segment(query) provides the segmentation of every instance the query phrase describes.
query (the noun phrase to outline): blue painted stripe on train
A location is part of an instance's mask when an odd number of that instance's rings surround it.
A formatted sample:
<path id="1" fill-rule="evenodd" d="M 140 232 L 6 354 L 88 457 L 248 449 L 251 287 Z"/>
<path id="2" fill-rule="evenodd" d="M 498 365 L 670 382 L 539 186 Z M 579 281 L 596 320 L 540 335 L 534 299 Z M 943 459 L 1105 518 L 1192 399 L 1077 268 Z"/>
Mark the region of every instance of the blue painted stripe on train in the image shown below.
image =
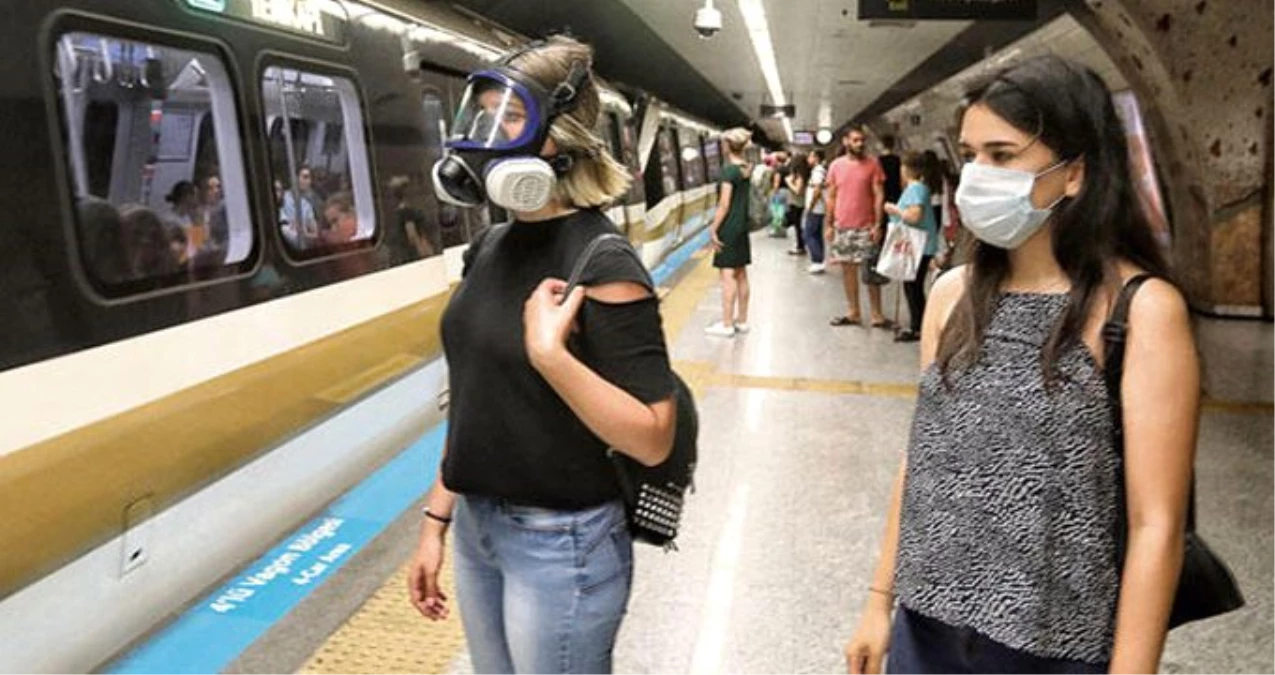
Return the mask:
<path id="1" fill-rule="evenodd" d="M 327 510 L 249 566 L 242 573 L 186 611 L 182 617 L 130 653 L 110 664 L 104 673 L 218 673 L 385 528 L 422 495 L 435 478 L 447 429 L 446 422 L 436 426 L 334 503 Z M 651 274 L 656 284 L 662 284 L 710 240 L 707 227 L 671 253 Z"/>
<path id="2" fill-rule="evenodd" d="M 315 588 L 322 583 L 420 497 L 423 488 L 434 481 L 447 428 L 445 423 L 435 426 L 420 439 L 370 475 L 321 514 L 243 571 L 239 576 L 207 596 L 174 623 L 129 654 L 109 666 L 108 673 L 218 673 Z"/>

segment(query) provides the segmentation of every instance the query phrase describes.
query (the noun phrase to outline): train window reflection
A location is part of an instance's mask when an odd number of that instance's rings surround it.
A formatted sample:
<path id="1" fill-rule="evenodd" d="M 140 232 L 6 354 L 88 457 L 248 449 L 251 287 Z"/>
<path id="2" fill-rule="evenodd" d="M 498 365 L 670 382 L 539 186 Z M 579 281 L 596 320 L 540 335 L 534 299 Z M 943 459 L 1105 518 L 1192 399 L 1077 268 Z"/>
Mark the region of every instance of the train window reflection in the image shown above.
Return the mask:
<path id="1" fill-rule="evenodd" d="M 57 40 L 54 72 L 67 145 L 69 173 L 76 202 L 77 235 L 86 276 L 105 293 L 115 297 L 182 284 L 192 279 L 209 277 L 247 262 L 254 245 L 232 85 L 221 59 L 212 52 L 116 38 L 92 33 L 67 33 Z"/>
<path id="2" fill-rule="evenodd" d="M 371 244 L 376 224 L 361 107 L 354 83 L 347 78 L 270 65 L 263 71 L 262 84 L 275 211 L 281 236 L 291 252 L 309 257 Z"/>

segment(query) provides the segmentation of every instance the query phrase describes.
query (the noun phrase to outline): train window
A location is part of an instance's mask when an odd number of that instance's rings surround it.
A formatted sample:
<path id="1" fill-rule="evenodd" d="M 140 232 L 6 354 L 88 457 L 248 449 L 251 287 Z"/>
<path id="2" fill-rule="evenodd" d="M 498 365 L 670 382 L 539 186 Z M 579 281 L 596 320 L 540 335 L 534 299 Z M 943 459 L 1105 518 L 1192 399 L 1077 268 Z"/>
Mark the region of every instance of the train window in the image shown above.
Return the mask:
<path id="1" fill-rule="evenodd" d="M 719 139 L 715 137 L 703 136 L 703 153 L 708 181 L 714 183 L 719 181 L 721 169 L 721 163 Z"/>
<path id="2" fill-rule="evenodd" d="M 641 204 L 645 201 L 644 177 L 641 172 L 639 159 L 637 155 L 637 147 L 633 119 L 621 120 L 618 125 L 618 130 L 623 156 L 623 162 L 631 173 L 632 179 L 627 204 Z"/>
<path id="3" fill-rule="evenodd" d="M 115 297 L 186 283 L 194 275 L 202 279 L 247 263 L 254 241 L 232 84 L 220 57 L 213 52 L 81 32 L 64 33 L 56 43 L 55 75 L 76 207 L 77 233 L 86 276 L 106 294 Z"/>
<path id="4" fill-rule="evenodd" d="M 269 66 L 263 71 L 262 84 L 275 211 L 282 238 L 293 253 L 311 257 L 370 245 L 376 226 L 370 171 L 359 96 L 352 79 L 280 66 Z"/>
<path id="5" fill-rule="evenodd" d="M 676 140 L 674 136 L 675 132 L 671 128 L 665 127 L 660 129 L 657 136 L 658 148 L 663 179 L 661 185 L 664 195 L 672 195 L 681 191 L 683 179 L 676 151 Z"/>

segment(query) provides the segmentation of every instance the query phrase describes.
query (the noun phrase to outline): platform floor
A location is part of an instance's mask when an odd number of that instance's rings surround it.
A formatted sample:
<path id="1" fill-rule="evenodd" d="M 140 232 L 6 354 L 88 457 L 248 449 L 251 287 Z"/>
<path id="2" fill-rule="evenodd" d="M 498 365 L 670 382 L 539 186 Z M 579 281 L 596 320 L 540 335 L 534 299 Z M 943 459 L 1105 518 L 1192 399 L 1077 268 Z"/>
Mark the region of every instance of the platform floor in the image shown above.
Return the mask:
<path id="1" fill-rule="evenodd" d="M 732 339 L 705 336 L 702 329 L 717 317 L 720 295 L 708 259 L 699 256 L 665 299 L 664 313 L 675 365 L 697 392 L 701 419 L 701 462 L 676 553 L 638 546 L 634 591 L 616 651 L 617 673 L 712 673 L 845 672 L 840 649 L 853 630 L 875 559 L 890 482 L 907 439 L 917 376 L 917 344 L 896 344 L 887 330 L 828 326 L 828 318 L 845 310 L 837 273 L 808 276 L 804 259 L 785 254 L 788 242 L 754 234 L 752 332 Z M 1238 613 L 1172 632 L 1162 665 L 1163 672 L 1273 672 L 1272 554 L 1272 326 L 1266 323 L 1205 321 L 1200 326 L 1208 398 L 1201 427 L 1198 464 L 1200 531 L 1235 571 L 1250 604 Z M 432 625 L 419 617 L 406 601 L 402 565 L 413 545 L 417 516 L 410 511 L 361 555 L 228 668 L 230 672 L 468 672 L 458 619 Z M 893 314 L 893 288 L 886 295 L 887 314 Z"/>

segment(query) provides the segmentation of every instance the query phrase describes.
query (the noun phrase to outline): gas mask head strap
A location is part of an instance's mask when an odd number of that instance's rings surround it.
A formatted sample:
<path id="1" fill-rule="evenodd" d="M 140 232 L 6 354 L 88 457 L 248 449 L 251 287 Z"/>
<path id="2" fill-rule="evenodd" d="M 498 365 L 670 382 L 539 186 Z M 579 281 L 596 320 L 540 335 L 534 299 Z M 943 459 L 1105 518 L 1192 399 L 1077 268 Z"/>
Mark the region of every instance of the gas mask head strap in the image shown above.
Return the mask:
<path id="1" fill-rule="evenodd" d="M 580 91 L 587 82 L 590 74 L 590 63 L 577 60 L 572 63 L 565 79 L 550 90 L 547 99 L 548 108 L 545 112 L 549 122 L 556 116 L 572 109 L 577 103 Z M 521 80 L 534 79 L 511 64 L 516 60 L 529 52 L 551 44 L 547 40 L 539 39 L 531 42 L 503 57 L 495 64 L 496 68 L 514 72 L 522 76 Z"/>

